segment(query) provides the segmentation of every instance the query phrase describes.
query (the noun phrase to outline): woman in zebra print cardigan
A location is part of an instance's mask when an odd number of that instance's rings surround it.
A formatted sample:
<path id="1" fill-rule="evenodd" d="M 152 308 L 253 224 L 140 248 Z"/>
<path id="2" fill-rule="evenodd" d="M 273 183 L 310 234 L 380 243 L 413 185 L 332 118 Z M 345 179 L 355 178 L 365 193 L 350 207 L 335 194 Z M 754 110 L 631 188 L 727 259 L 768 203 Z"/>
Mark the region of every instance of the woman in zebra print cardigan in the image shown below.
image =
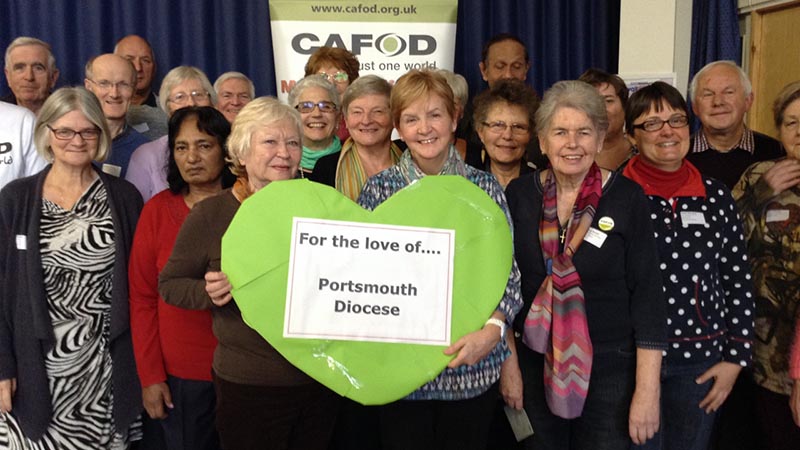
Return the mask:
<path id="1" fill-rule="evenodd" d="M 0 447 L 13 449 L 92 448 L 125 448 L 140 435 L 138 421 L 141 408 L 141 393 L 135 368 L 129 325 L 127 275 L 128 255 L 142 200 L 133 185 L 100 172 L 93 163 L 104 161 L 110 149 L 110 135 L 98 100 L 84 88 L 63 88 L 53 93 L 43 105 L 33 136 L 38 150 L 51 164 L 38 174 L 9 183 L 0 193 L 0 366 Z"/>

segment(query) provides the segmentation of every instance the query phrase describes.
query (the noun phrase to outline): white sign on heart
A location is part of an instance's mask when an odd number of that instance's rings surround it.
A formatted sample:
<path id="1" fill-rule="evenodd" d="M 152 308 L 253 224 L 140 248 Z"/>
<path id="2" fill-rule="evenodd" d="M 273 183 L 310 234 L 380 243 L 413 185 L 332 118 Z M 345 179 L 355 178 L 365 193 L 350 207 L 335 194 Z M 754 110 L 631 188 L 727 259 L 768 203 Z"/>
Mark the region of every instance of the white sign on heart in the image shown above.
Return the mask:
<path id="1" fill-rule="evenodd" d="M 453 264 L 455 249 L 455 230 L 338 221 L 294 217 L 284 324 L 284 337 L 442 345 L 450 345 Z"/>

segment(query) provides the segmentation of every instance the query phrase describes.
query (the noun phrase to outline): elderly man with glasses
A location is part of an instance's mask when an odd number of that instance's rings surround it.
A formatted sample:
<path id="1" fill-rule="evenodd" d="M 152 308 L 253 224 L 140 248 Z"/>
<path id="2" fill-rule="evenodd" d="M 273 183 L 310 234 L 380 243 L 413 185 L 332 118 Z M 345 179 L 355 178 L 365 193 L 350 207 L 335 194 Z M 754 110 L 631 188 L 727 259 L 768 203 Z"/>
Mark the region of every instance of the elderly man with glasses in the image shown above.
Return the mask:
<path id="1" fill-rule="evenodd" d="M 103 165 L 103 171 L 116 176 L 124 177 L 131 156 L 135 149 L 148 142 L 147 138 L 127 124 L 127 115 L 136 83 L 137 75 L 134 66 L 126 59 L 114 54 L 103 54 L 88 61 L 85 68 L 85 87 L 94 94 L 99 100 L 112 137 L 112 150 L 110 155 Z"/>

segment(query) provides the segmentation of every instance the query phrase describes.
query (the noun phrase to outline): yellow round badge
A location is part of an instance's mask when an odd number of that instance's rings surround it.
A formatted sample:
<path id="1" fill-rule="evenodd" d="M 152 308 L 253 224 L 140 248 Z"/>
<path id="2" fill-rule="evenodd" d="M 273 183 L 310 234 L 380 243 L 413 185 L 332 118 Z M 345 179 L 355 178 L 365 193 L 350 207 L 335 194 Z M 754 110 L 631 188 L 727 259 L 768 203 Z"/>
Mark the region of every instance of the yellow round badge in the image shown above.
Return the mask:
<path id="1" fill-rule="evenodd" d="M 609 231 L 613 229 L 615 224 L 614 220 L 611 217 L 605 216 L 598 220 L 598 225 L 601 231 Z"/>

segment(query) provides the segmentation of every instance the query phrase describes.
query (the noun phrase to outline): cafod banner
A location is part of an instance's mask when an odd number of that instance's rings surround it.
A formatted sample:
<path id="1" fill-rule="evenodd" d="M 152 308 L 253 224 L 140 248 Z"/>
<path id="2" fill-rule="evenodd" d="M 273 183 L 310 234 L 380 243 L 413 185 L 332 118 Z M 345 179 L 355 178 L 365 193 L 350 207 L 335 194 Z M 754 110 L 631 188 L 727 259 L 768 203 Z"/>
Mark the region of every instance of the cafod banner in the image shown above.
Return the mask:
<path id="1" fill-rule="evenodd" d="M 296 82 L 304 76 L 304 68 L 310 55 L 321 46 L 345 48 L 355 55 L 360 63 L 360 75 L 376 74 L 392 82 L 411 69 L 436 68 L 453 69 L 456 31 L 457 0 L 389 1 L 362 2 L 333 0 L 270 0 L 269 4 L 278 98 L 286 103 L 289 92 Z"/>

